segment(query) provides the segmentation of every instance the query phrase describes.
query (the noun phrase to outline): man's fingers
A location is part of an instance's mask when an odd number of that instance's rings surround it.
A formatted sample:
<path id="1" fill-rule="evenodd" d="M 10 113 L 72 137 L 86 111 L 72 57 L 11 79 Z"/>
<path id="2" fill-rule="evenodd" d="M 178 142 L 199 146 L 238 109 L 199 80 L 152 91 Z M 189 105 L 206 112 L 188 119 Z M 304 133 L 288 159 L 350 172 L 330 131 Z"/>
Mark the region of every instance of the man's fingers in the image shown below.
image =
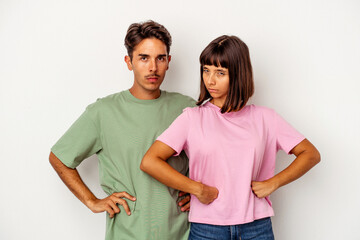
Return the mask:
<path id="1" fill-rule="evenodd" d="M 131 195 L 124 191 L 125 192 L 121 192 L 115 193 L 113 195 L 119 198 L 126 198 L 132 201 L 135 201 L 136 199 L 135 197 Z"/>
<path id="2" fill-rule="evenodd" d="M 184 191 L 179 191 L 178 197 L 181 197 L 186 195 L 190 193 L 182 192 Z"/>
<path id="3" fill-rule="evenodd" d="M 186 204 L 182 207 L 181 206 L 181 211 L 186 212 L 184 211 L 189 211 L 190 209 L 190 202 L 189 202 Z"/>
<path id="4" fill-rule="evenodd" d="M 182 206 L 189 202 L 190 200 L 190 195 L 187 196 L 180 201 L 179 201 L 178 205 L 181 206 Z"/>
<path id="5" fill-rule="evenodd" d="M 131 215 L 131 212 L 126 200 L 125 200 L 121 198 L 126 198 L 132 201 L 136 200 L 137 199 L 126 192 L 117 192 L 119 193 L 114 193 L 105 199 L 101 200 L 98 205 L 98 206 L 94 212 L 100 212 L 104 211 L 108 212 L 110 218 L 113 218 L 115 214 L 122 212 L 117 204 L 121 205 L 124 209 L 127 214 L 127 215 Z"/>
<path id="6" fill-rule="evenodd" d="M 113 210 L 115 214 L 120 212 L 120 208 L 116 205 L 116 201 L 115 204 L 113 201 L 109 201 L 109 203 L 108 203 Z"/>
<path id="7" fill-rule="evenodd" d="M 127 215 L 131 215 L 131 212 L 129 207 L 126 201 L 124 199 L 124 203 L 122 205 L 124 209 L 127 214 Z"/>
<path id="8" fill-rule="evenodd" d="M 114 212 L 112 208 L 111 209 L 110 205 L 106 205 L 108 206 L 105 206 L 105 209 L 108 213 L 110 218 L 113 218 L 114 216 Z"/>
<path id="9" fill-rule="evenodd" d="M 122 206 L 127 214 L 127 215 L 131 215 L 131 212 L 129 207 L 127 203 L 124 199 L 118 199 L 120 198 L 116 199 L 116 203 L 120 205 L 122 205 Z"/>

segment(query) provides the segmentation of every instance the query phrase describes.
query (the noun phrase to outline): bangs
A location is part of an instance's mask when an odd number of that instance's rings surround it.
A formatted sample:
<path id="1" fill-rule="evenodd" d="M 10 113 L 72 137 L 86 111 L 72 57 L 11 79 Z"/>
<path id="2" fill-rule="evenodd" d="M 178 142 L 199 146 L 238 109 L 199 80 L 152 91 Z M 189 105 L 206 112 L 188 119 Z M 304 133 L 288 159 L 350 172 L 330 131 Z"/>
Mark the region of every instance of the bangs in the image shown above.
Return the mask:
<path id="1" fill-rule="evenodd" d="M 226 53 L 225 54 L 225 49 L 223 45 L 216 45 L 211 48 L 206 49 L 201 55 L 200 58 L 200 63 L 202 66 L 207 65 L 213 65 L 217 67 L 229 68 L 229 60 Z"/>

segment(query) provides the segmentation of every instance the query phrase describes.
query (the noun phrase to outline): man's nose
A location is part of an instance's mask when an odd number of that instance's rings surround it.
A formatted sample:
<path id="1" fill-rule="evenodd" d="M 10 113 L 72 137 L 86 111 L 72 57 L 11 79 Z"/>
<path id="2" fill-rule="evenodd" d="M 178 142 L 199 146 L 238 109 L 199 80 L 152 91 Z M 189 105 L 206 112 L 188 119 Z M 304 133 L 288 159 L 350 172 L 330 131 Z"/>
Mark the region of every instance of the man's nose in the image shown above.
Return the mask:
<path id="1" fill-rule="evenodd" d="M 155 59 L 150 61 L 149 70 L 152 72 L 156 72 L 157 68 L 157 63 Z"/>

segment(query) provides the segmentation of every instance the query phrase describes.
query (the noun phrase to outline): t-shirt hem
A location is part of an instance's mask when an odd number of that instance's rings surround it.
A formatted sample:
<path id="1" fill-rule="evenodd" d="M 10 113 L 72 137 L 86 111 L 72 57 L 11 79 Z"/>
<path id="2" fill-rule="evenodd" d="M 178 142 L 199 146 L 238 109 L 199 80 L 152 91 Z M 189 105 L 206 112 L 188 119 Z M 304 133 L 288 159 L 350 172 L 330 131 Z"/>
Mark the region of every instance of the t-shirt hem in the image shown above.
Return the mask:
<path id="1" fill-rule="evenodd" d="M 227 226 L 228 225 L 235 225 L 249 223 L 262 218 L 270 217 L 274 216 L 274 211 L 269 211 L 271 212 L 262 213 L 255 216 L 254 217 L 241 220 L 237 219 L 226 219 L 226 220 L 211 218 L 212 219 L 204 218 L 190 218 L 189 216 L 189 222 L 200 223 L 204 224 L 217 225 Z"/>
<path id="2" fill-rule="evenodd" d="M 52 149 L 51 147 L 51 152 L 66 166 L 69 168 L 74 169 L 78 166 L 78 164 L 72 163 L 72 164 L 65 161 L 65 160 L 64 156 L 63 158 L 61 152 L 59 152 L 53 147 Z"/>
<path id="3" fill-rule="evenodd" d="M 289 148 L 284 151 L 289 155 L 292 149 L 300 143 L 305 139 L 307 139 L 302 135 L 300 136 L 294 140 L 290 146 L 290 148 Z"/>
<path id="4" fill-rule="evenodd" d="M 180 150 L 176 149 L 177 148 L 165 140 L 160 136 L 156 139 L 156 140 L 161 142 L 165 144 L 174 150 L 176 152 L 172 155 L 174 156 L 178 156 L 182 150 L 178 151 Z"/>

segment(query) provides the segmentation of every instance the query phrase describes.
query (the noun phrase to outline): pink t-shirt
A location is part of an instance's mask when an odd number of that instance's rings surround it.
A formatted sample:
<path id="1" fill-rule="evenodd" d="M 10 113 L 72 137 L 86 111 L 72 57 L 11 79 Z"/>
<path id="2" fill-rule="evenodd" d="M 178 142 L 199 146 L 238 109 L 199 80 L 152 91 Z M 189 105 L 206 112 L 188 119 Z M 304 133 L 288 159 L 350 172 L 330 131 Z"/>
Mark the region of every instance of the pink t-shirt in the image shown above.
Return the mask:
<path id="1" fill-rule="evenodd" d="M 187 108 L 157 140 L 161 141 L 175 150 L 177 155 L 184 149 L 189 159 L 189 177 L 194 180 L 218 188 L 219 192 L 218 198 L 209 205 L 202 204 L 196 197 L 192 195 L 189 221 L 193 222 L 218 225 L 231 225 L 247 223 L 262 218 L 274 215 L 269 198 L 257 198 L 251 190 L 251 181 L 262 181 L 270 178 L 274 175 L 276 152 L 281 149 L 288 153 L 299 143 L 303 140 L 304 136 L 299 133 L 274 111 L 268 108 L 252 105 L 247 105 L 241 111 L 221 114 L 220 108 L 208 102 L 199 107 Z"/>

